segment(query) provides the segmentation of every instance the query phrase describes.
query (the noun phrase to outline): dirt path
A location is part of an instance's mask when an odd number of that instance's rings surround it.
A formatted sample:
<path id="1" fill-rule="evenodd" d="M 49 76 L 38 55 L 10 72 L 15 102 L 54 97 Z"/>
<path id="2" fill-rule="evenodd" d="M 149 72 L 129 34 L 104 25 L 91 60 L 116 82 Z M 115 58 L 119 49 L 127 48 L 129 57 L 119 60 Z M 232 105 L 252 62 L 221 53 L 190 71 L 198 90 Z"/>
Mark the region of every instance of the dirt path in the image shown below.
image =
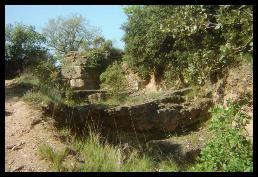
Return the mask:
<path id="1" fill-rule="evenodd" d="M 19 89 L 14 89 L 15 85 L 13 80 L 6 80 L 5 83 L 5 171 L 27 171 L 25 172 L 34 171 L 39 171 L 44 172 L 52 170 L 48 167 L 48 163 L 41 159 L 38 153 L 38 146 L 43 143 L 51 145 L 54 148 L 63 148 L 65 145 L 58 140 L 58 136 L 56 132 L 49 119 L 43 117 L 41 111 L 36 109 L 22 101 L 20 96 L 21 94 Z"/>

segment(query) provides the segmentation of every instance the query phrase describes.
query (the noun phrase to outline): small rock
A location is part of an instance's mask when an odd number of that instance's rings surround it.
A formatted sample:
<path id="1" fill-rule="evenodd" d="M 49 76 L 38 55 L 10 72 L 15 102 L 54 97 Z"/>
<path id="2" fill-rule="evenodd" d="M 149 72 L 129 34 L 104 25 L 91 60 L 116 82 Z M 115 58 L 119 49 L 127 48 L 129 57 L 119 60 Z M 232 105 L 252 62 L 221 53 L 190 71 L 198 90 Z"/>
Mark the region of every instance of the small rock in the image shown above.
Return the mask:
<path id="1" fill-rule="evenodd" d="M 78 152 L 74 149 L 70 147 L 68 147 L 67 150 L 69 155 L 76 155 L 77 153 Z"/>
<path id="2" fill-rule="evenodd" d="M 6 147 L 6 149 L 10 149 L 14 151 L 15 150 L 21 149 L 21 146 L 25 144 L 25 142 L 21 142 L 18 144 L 10 145 Z"/>
<path id="3" fill-rule="evenodd" d="M 30 172 L 34 172 L 33 168 L 31 167 L 29 167 L 28 171 Z"/>
<path id="4" fill-rule="evenodd" d="M 22 169 L 26 166 L 22 165 L 18 167 L 11 171 L 13 172 L 22 170 Z"/>
<path id="5" fill-rule="evenodd" d="M 12 160 L 12 161 L 8 163 L 8 165 L 12 165 L 14 162 L 14 160 Z"/>
<path id="6" fill-rule="evenodd" d="M 32 128 L 37 124 L 38 124 L 43 120 L 40 118 L 34 118 L 31 123 L 31 128 Z"/>
<path id="7" fill-rule="evenodd" d="M 85 163 L 85 160 L 81 157 L 77 156 L 79 157 L 76 157 L 76 161 L 80 163 Z"/>

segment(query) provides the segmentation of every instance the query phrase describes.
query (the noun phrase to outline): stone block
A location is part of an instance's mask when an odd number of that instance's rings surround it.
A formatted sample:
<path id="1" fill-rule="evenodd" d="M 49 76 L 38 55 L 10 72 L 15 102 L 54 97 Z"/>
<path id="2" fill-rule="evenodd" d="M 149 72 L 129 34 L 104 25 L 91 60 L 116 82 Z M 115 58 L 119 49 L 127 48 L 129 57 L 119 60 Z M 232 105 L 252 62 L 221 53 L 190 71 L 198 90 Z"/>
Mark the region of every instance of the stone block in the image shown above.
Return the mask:
<path id="1" fill-rule="evenodd" d="M 71 79 L 70 82 L 71 87 L 74 88 L 84 88 L 85 87 L 84 80 L 82 79 Z"/>
<path id="2" fill-rule="evenodd" d="M 67 67 L 63 67 L 61 71 L 61 73 L 64 78 L 71 79 L 77 79 L 82 78 L 84 73 L 83 72 L 82 68 L 79 66 L 65 66 Z"/>

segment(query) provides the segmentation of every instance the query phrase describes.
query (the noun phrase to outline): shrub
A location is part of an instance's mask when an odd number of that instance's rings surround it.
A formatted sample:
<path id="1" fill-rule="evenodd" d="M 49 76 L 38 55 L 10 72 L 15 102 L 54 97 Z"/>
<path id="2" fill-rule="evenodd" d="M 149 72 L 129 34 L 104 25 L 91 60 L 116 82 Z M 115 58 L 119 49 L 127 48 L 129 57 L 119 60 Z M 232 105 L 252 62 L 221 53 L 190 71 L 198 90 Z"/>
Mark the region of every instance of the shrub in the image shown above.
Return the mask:
<path id="1" fill-rule="evenodd" d="M 250 141 L 248 141 L 244 135 L 244 126 L 247 124 L 248 116 L 241 112 L 241 106 L 236 104 L 234 106 L 231 102 L 226 110 L 218 106 L 211 110 L 212 114 L 212 121 L 210 125 L 209 129 L 214 133 L 215 137 L 209 141 L 207 145 L 201 152 L 199 160 L 199 164 L 192 168 L 193 170 L 198 171 L 215 171 L 238 172 L 249 172 L 253 171 L 252 145 Z"/>
<path id="2" fill-rule="evenodd" d="M 54 85 L 58 78 L 58 72 L 55 66 L 54 65 L 53 61 L 49 60 L 47 61 L 41 61 L 34 70 L 33 73 L 40 81 L 41 83 Z"/>
<path id="3" fill-rule="evenodd" d="M 35 103 L 36 105 L 39 104 L 47 104 L 51 102 L 51 99 L 48 97 L 42 94 L 41 92 L 37 91 L 29 91 L 25 93 L 23 97 L 25 101 L 27 101 L 31 103 Z"/>
<path id="4" fill-rule="evenodd" d="M 54 63 L 55 63 L 54 59 L 50 59 L 46 61 L 41 61 L 34 69 L 32 74 L 24 74 L 20 77 L 18 78 L 18 82 L 23 83 L 29 83 L 37 87 L 36 88 L 36 89 L 27 93 L 28 94 L 24 95 L 26 100 L 32 102 L 38 103 L 43 102 L 47 103 L 51 102 L 55 104 L 63 103 L 64 104 L 71 105 L 76 104 L 76 102 L 73 98 L 73 94 L 72 90 L 68 84 L 61 81 L 59 70 L 55 65 Z"/>
<path id="5" fill-rule="evenodd" d="M 121 64 L 117 62 L 115 62 L 115 63 L 108 67 L 105 72 L 104 72 L 100 75 L 101 87 L 109 90 L 114 93 L 121 92 L 119 91 L 124 91 L 128 86 L 123 71 L 121 67 Z"/>

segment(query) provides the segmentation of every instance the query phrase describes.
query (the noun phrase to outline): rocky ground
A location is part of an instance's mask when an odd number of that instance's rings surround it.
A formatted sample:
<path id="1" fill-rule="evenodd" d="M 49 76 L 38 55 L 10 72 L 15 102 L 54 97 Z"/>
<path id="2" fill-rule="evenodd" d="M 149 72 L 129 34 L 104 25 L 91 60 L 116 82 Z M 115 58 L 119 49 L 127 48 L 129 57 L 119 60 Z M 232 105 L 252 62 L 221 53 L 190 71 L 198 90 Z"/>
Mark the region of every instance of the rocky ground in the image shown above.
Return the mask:
<path id="1" fill-rule="evenodd" d="M 63 148 L 65 145 L 58 140 L 57 135 L 55 129 L 51 123 L 51 121 L 43 117 L 40 111 L 23 102 L 20 97 L 22 90 L 18 90 L 14 88 L 14 80 L 6 80 L 5 83 L 5 171 L 8 172 L 18 171 L 27 172 L 34 172 L 32 171 L 42 172 L 51 171 L 46 162 L 39 157 L 38 152 L 38 146 L 43 143 L 48 144 L 55 148 Z"/>

